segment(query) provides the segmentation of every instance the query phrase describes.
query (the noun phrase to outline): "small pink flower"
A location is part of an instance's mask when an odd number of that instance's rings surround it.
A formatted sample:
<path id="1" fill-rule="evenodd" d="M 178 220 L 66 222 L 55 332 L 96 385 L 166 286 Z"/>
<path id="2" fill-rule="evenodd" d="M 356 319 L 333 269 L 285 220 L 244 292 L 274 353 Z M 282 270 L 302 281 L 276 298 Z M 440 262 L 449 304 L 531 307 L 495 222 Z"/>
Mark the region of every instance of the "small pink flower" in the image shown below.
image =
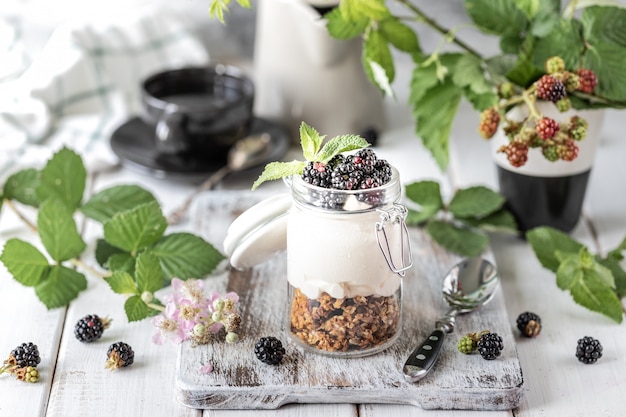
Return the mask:
<path id="1" fill-rule="evenodd" d="M 212 372 L 213 371 L 213 367 L 211 363 L 205 365 L 200 368 L 200 373 L 204 374 L 208 374 Z"/>
<path id="2" fill-rule="evenodd" d="M 166 317 L 163 315 L 158 315 L 152 319 L 153 326 L 157 329 L 157 333 L 154 334 L 152 339 L 154 343 L 160 345 L 165 343 L 168 339 L 176 344 L 180 343 L 185 339 L 185 335 L 183 329 L 181 329 L 176 321 Z"/>

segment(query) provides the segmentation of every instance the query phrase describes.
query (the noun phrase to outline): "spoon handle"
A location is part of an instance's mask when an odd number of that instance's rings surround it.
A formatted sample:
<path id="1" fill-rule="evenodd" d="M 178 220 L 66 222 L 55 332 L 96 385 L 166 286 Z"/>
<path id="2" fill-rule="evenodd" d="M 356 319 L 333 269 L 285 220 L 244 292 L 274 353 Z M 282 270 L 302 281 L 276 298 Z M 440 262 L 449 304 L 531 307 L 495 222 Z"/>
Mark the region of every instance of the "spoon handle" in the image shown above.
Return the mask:
<path id="1" fill-rule="evenodd" d="M 431 333 L 421 345 L 420 345 L 410 354 L 403 367 L 404 376 L 406 381 L 411 382 L 416 382 L 426 376 L 433 366 L 437 359 L 441 350 L 446 334 L 443 330 L 438 328 Z"/>

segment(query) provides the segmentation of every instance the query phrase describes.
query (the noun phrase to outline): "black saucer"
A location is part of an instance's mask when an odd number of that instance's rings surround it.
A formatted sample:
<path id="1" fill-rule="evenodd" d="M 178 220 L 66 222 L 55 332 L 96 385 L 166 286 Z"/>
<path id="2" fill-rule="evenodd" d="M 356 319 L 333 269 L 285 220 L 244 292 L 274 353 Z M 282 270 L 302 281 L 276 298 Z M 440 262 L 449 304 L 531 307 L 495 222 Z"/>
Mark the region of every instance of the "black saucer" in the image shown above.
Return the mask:
<path id="1" fill-rule="evenodd" d="M 111 137 L 110 144 L 113 151 L 119 158 L 122 165 L 130 169 L 159 178 L 174 178 L 197 179 L 205 178 L 225 165 L 226 161 L 218 161 L 207 159 L 193 153 L 182 155 L 164 155 L 157 153 L 154 144 L 154 128 L 146 124 L 136 116 L 118 127 Z M 287 152 L 290 142 L 289 136 L 285 128 L 273 122 L 259 118 L 255 118 L 252 123 L 250 134 L 269 133 L 271 138 L 270 151 L 265 161 L 261 161 L 260 165 L 279 160 Z"/>

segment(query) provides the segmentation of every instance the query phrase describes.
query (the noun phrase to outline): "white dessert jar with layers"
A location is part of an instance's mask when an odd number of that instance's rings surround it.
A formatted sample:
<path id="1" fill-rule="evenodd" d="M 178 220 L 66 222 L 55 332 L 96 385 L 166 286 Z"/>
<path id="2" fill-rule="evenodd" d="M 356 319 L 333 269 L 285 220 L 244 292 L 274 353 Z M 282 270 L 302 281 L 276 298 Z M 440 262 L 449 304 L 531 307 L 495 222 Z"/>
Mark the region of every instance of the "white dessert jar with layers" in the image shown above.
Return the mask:
<path id="1" fill-rule="evenodd" d="M 336 357 L 356 357 L 377 353 L 391 346 L 399 335 L 401 328 L 402 294 L 402 278 L 411 264 L 411 252 L 407 229 L 405 224 L 406 210 L 399 202 L 401 195 L 401 185 L 398 171 L 392 167 L 392 179 L 382 186 L 363 190 L 340 190 L 317 187 L 296 176 L 286 181 L 292 192 L 292 205 L 287 218 L 287 276 L 289 284 L 289 320 L 288 327 L 292 340 L 307 350 Z"/>

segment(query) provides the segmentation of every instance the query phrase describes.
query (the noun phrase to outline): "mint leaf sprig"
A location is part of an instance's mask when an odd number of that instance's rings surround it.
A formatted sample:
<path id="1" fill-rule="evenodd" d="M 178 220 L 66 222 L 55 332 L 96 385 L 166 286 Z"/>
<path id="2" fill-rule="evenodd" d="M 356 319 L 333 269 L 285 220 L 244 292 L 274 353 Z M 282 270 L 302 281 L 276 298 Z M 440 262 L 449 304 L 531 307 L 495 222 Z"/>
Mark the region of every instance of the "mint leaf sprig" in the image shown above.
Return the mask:
<path id="1" fill-rule="evenodd" d="M 368 147 L 370 144 L 364 139 L 357 135 L 341 135 L 331 138 L 324 144 L 325 135 L 320 135 L 318 131 L 304 122 L 302 122 L 299 129 L 300 140 L 303 153 L 304 161 L 295 160 L 290 162 L 272 162 L 267 164 L 260 176 L 252 185 L 253 191 L 265 181 L 274 180 L 294 175 L 301 175 L 308 162 L 318 162 L 327 163 L 338 154 Z"/>
<path id="2" fill-rule="evenodd" d="M 149 191 L 134 185 L 119 185 L 102 190 L 83 203 L 87 174 L 81 157 L 70 149 L 64 148 L 53 155 L 42 170 L 26 169 L 12 174 L 1 189 L 2 203 L 0 207 L 12 209 L 38 236 L 45 251 L 22 239 L 12 238 L 5 243 L 0 259 L 16 281 L 35 290 L 36 295 L 48 309 L 65 306 L 78 297 L 80 292 L 87 288 L 87 278 L 81 270 L 94 276 L 104 278 L 114 292 L 127 296 L 124 306 L 128 321 L 141 320 L 159 313 L 164 307 L 153 294 L 176 276 L 181 279 L 204 277 L 213 271 L 225 256 L 200 237 L 187 233 L 165 234 L 167 224 L 159 204 Z M 74 217 L 77 213 L 102 224 L 105 238 L 97 240 L 96 259 L 105 272 L 99 272 L 79 259 L 87 247 L 80 234 Z M 22 207 L 37 210 L 37 219 L 34 225 L 22 211 Z"/>
<path id="3" fill-rule="evenodd" d="M 418 207 L 409 207 L 409 211 L 406 221 L 407 225 L 422 226 L 435 242 L 444 248 L 459 255 L 471 257 L 481 254 L 487 247 L 489 243 L 487 232 L 498 232 L 517 233 L 517 225 L 512 214 L 503 207 L 505 200 L 500 194 L 483 186 L 476 186 L 458 190 L 447 204 L 442 200 L 439 183 L 432 181 L 422 181 L 410 184 L 405 187 L 407 199 Z"/>
<path id="4" fill-rule="evenodd" d="M 623 253 L 626 249 L 626 237 L 618 247 L 612 250 L 604 257 L 598 254 L 594 254 L 585 246 L 564 233 L 549 227 L 538 227 L 527 232 L 526 237 L 542 266 L 556 274 L 556 282 L 558 287 L 563 290 L 569 291 L 576 303 L 590 310 L 604 315 L 618 323 L 622 323 L 624 312 L 620 299 L 626 296 L 626 272 L 619 263 L 624 259 Z"/>

